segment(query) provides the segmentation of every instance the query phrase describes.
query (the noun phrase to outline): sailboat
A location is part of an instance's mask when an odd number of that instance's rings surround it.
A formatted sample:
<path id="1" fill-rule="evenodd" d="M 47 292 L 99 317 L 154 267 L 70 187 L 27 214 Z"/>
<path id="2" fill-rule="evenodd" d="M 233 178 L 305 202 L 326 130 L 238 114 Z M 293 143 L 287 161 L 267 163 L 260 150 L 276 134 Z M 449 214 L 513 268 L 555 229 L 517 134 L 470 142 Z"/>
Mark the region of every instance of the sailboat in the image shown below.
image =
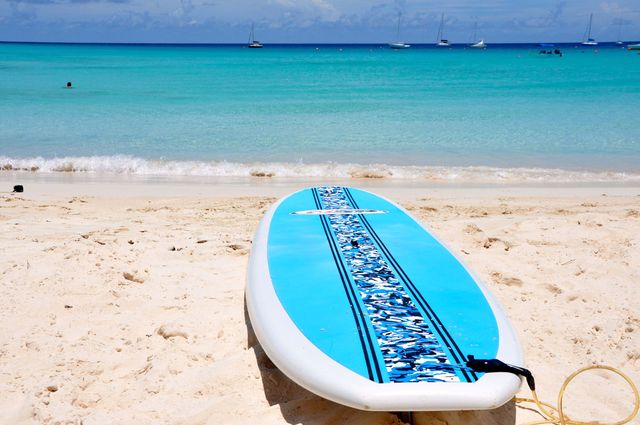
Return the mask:
<path id="1" fill-rule="evenodd" d="M 449 47 L 450 45 L 449 41 L 446 39 L 442 38 L 443 36 L 444 17 L 444 13 L 442 13 L 441 20 L 439 28 L 436 42 L 436 46 L 441 47 Z"/>
<path id="2" fill-rule="evenodd" d="M 621 46 L 624 44 L 621 38 L 622 26 L 620 18 L 618 21 L 618 33 L 617 40 L 615 43 L 616 45 Z"/>
<path id="3" fill-rule="evenodd" d="M 251 48 L 261 48 L 264 46 L 259 41 L 255 40 L 254 31 L 254 25 L 252 24 L 248 47 Z"/>
<path id="4" fill-rule="evenodd" d="M 483 39 L 477 39 L 477 21 L 474 26 L 474 33 L 472 41 L 473 40 L 478 40 L 473 42 L 468 47 L 480 49 L 485 49 L 487 46 Z"/>
<path id="5" fill-rule="evenodd" d="M 597 46 L 598 42 L 594 39 L 591 37 L 592 21 L 593 14 L 591 12 L 588 26 L 583 37 L 583 42 L 582 40 L 581 45 L 586 46 Z"/>
<path id="6" fill-rule="evenodd" d="M 409 46 L 411 45 L 400 41 L 396 41 L 394 42 L 388 43 L 389 47 L 393 49 L 406 49 L 412 46 Z M 401 13 L 400 11 L 398 14 L 398 19 L 396 36 L 396 40 L 399 40 L 400 31 Z"/>

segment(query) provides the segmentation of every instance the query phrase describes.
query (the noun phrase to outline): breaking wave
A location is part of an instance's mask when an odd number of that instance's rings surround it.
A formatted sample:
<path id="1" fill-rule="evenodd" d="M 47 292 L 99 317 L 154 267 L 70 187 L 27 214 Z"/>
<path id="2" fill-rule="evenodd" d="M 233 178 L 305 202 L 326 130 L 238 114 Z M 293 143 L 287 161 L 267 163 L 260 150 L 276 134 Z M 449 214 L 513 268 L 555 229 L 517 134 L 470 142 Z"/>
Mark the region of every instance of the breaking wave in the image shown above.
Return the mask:
<path id="1" fill-rule="evenodd" d="M 605 171 L 580 171 L 539 168 L 503 168 L 479 166 L 458 167 L 454 166 L 399 166 L 382 164 L 320 163 L 315 164 L 278 162 L 264 163 L 250 163 L 219 161 L 196 161 L 152 160 L 122 155 L 109 156 L 64 157 L 56 158 L 13 158 L 0 156 L 0 171 L 26 171 L 34 173 L 81 173 L 168 177 L 233 177 L 274 178 L 330 178 L 389 179 L 415 180 L 448 183 L 476 183 L 481 184 L 504 183 L 640 183 L 640 173 Z"/>

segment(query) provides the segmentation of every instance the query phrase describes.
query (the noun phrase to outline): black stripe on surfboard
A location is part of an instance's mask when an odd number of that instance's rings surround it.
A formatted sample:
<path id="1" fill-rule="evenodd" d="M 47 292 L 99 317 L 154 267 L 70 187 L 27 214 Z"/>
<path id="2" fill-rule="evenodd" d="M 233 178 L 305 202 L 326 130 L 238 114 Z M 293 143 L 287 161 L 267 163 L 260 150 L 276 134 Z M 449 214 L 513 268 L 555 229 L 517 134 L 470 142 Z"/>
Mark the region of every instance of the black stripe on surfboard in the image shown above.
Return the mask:
<path id="1" fill-rule="evenodd" d="M 447 346 L 455 362 L 459 364 L 466 362 L 466 358 L 453 338 L 433 309 L 398 262 L 367 219 L 361 215 L 361 220 L 370 232 L 401 277 L 424 311 L 438 333 Z M 344 188 L 345 192 L 355 208 L 358 208 L 357 203 L 350 192 L 348 188 Z M 470 371 L 473 379 L 469 378 L 466 370 L 462 368 L 461 371 L 468 381 L 477 380 L 477 375 L 472 371 Z"/>
<path id="2" fill-rule="evenodd" d="M 320 217 L 324 232 L 330 247 L 331 253 L 337 268 L 348 300 L 350 304 L 355 323 L 357 327 L 368 374 L 370 380 L 381 383 L 384 381 L 377 361 L 373 343 L 366 324 L 363 313 L 347 271 L 340 256 L 338 247 L 337 247 L 325 215 L 321 215 Z M 322 205 L 316 189 L 312 189 L 313 198 L 317 208 L 321 209 Z M 372 367 L 372 362 L 375 369 L 375 377 Z"/>
<path id="3" fill-rule="evenodd" d="M 466 358 L 453 338 L 433 309 L 398 262 L 364 215 L 358 215 L 362 222 L 376 241 L 385 255 L 396 270 L 399 276 L 404 280 L 407 287 L 423 310 L 431 323 L 440 336 L 441 340 L 445 343 L 455 362 L 461 364 L 466 363 Z M 469 383 L 478 379 L 476 374 L 470 370 L 471 378 L 464 368 L 459 369 Z M 359 208 L 349 189 L 345 187 L 344 190 L 353 207 Z"/>
<path id="4" fill-rule="evenodd" d="M 372 340 L 367 327 L 361 307 L 345 266 L 340 256 L 338 248 L 332 235 L 330 225 L 327 221 L 326 216 L 322 216 L 321 220 L 334 260 L 342 281 L 345 292 L 349 301 L 359 334 L 360 339 L 370 380 L 379 382 L 383 382 L 382 374 L 377 361 Z M 313 193 L 314 199 L 318 208 L 323 208 L 317 191 L 313 189 Z M 375 367 L 375 377 L 371 366 L 372 362 Z"/>

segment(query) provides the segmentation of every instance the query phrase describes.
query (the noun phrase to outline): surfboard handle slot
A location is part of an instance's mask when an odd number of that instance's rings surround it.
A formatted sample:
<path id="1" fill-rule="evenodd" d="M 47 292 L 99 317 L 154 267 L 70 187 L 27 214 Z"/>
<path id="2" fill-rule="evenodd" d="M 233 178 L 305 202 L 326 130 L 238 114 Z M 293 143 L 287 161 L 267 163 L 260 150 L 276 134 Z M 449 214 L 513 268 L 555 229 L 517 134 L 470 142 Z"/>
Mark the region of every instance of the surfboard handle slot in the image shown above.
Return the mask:
<path id="1" fill-rule="evenodd" d="M 535 381 L 531 372 L 527 369 L 520 367 L 507 364 L 497 359 L 476 359 L 473 355 L 469 355 L 466 364 L 466 366 L 477 372 L 489 373 L 500 372 L 512 373 L 525 378 L 529 387 L 533 391 L 535 391 Z"/>

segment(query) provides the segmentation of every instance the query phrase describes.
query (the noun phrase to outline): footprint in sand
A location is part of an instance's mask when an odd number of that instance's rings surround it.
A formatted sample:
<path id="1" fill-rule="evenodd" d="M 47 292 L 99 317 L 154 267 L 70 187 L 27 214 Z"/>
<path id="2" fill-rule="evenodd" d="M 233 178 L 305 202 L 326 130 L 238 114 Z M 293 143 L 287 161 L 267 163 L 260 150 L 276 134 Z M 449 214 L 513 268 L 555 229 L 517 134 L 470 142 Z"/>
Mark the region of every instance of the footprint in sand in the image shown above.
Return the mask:
<path id="1" fill-rule="evenodd" d="M 554 284 L 547 284 L 546 287 L 546 289 L 550 292 L 555 295 L 559 295 L 563 293 L 563 290 L 558 286 Z"/>
<path id="2" fill-rule="evenodd" d="M 503 247 L 505 251 L 509 251 L 512 247 L 513 246 L 510 242 L 502 240 L 498 238 L 494 237 L 489 237 L 484 240 L 483 246 L 486 250 L 487 249 L 491 248 L 494 244 L 499 242 L 502 243 Z"/>
<path id="3" fill-rule="evenodd" d="M 626 217 L 635 218 L 640 218 L 640 211 L 632 209 L 627 211 Z"/>
<path id="4" fill-rule="evenodd" d="M 427 206 L 420 206 L 419 208 L 421 212 L 431 213 L 435 213 L 439 211 L 436 208 Z"/>
<path id="5" fill-rule="evenodd" d="M 494 283 L 498 284 L 503 285 L 511 287 L 515 286 L 516 287 L 523 287 L 523 282 L 521 279 L 513 277 L 507 277 L 503 276 L 501 272 L 492 272 L 490 275 Z"/>
<path id="6" fill-rule="evenodd" d="M 468 234 L 473 234 L 482 233 L 483 231 L 476 225 L 472 223 L 470 223 L 465 227 L 464 232 Z"/>
<path id="7" fill-rule="evenodd" d="M 248 254 L 248 247 L 243 244 L 230 244 L 226 246 L 227 250 L 228 251 L 235 255 L 244 255 Z"/>
<path id="8" fill-rule="evenodd" d="M 181 330 L 179 326 L 173 325 L 161 325 L 156 331 L 157 334 L 161 336 L 165 339 L 169 339 L 175 337 L 180 337 L 186 339 L 188 338 L 188 334 L 182 330 Z"/>
<path id="9" fill-rule="evenodd" d="M 144 284 L 144 279 L 143 279 L 139 277 L 134 274 L 127 272 L 123 272 L 123 277 L 128 281 L 129 281 L 142 284 L 143 282 Z"/>
<path id="10" fill-rule="evenodd" d="M 72 199 L 67 202 L 70 203 L 75 203 L 77 202 L 82 203 L 86 203 L 88 202 L 84 199 L 79 197 L 73 197 Z"/>

